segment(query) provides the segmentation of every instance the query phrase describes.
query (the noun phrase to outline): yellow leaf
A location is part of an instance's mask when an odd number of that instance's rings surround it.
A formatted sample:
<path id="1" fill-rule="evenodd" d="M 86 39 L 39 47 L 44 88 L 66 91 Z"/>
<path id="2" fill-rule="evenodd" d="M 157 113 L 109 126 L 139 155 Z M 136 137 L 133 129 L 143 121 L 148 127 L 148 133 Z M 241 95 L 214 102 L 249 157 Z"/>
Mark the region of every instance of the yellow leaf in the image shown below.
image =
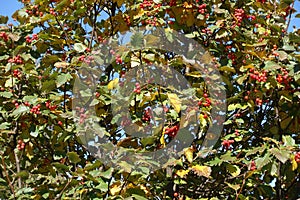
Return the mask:
<path id="1" fill-rule="evenodd" d="M 192 166 L 191 169 L 199 176 L 203 176 L 207 178 L 210 176 L 211 172 L 211 168 L 207 166 L 194 165 L 196 166 Z"/>
<path id="2" fill-rule="evenodd" d="M 179 113 L 181 109 L 181 101 L 176 94 L 172 93 L 173 94 L 168 94 L 168 97 L 172 106 L 173 106 L 176 112 Z"/>
<path id="3" fill-rule="evenodd" d="M 165 142 L 164 135 L 164 131 L 160 139 L 160 143 L 161 143 L 164 148 L 165 146 Z"/>
<path id="4" fill-rule="evenodd" d="M 33 145 L 30 141 L 26 146 L 26 155 L 30 160 L 34 157 L 33 154 L 34 156 L 33 151 Z"/>
<path id="5" fill-rule="evenodd" d="M 194 25 L 195 19 L 193 14 L 189 13 L 187 16 L 186 22 L 188 27 L 189 25 L 189 27 L 193 25 Z"/>
<path id="6" fill-rule="evenodd" d="M 298 165 L 295 159 L 295 157 L 293 154 L 291 157 L 292 169 L 292 171 L 295 171 L 298 167 Z"/>
<path id="7" fill-rule="evenodd" d="M 190 170 L 186 170 L 180 169 L 182 170 L 179 170 L 175 173 L 181 178 L 182 178 L 189 173 Z"/>
<path id="8" fill-rule="evenodd" d="M 190 164 L 191 163 L 193 162 L 193 152 L 192 148 L 188 148 L 186 149 L 185 149 L 184 153 L 186 158 Z"/>
<path id="9" fill-rule="evenodd" d="M 108 89 L 111 90 L 115 88 L 118 84 L 119 80 L 118 78 L 117 78 L 113 80 L 108 83 Z"/>
<path id="10" fill-rule="evenodd" d="M 113 183 L 111 186 L 110 191 L 112 195 L 116 195 L 120 192 L 121 188 L 121 186 L 120 188 L 121 184 L 119 180 L 118 182 Z"/>
<path id="11" fill-rule="evenodd" d="M 65 68 L 69 66 L 70 64 L 66 62 L 57 62 L 53 65 L 57 68 Z"/>

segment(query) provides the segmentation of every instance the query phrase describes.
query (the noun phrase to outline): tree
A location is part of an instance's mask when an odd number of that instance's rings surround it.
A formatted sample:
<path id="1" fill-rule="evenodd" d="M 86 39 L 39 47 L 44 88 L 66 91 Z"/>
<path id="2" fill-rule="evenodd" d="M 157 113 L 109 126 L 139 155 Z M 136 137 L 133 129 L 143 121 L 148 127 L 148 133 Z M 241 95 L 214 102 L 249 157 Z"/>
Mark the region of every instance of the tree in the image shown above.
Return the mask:
<path id="1" fill-rule="evenodd" d="M 13 14 L 17 25 L 7 24 L 7 17 L 0 16 L 0 65 L 1 69 L 0 142 L 0 198 L 23 199 L 156 199 L 295 199 L 300 197 L 298 190 L 300 186 L 299 167 L 300 79 L 298 50 L 300 42 L 299 30 L 287 32 L 294 9 L 294 0 L 273 1 L 265 0 L 221 0 L 207 1 L 151 0 L 123 1 L 85 0 L 81 1 L 67 0 L 22 0 L 24 7 Z M 183 145 L 183 154 L 175 159 L 167 157 L 168 165 L 154 169 L 146 166 L 154 166 L 162 160 L 148 160 L 135 167 L 139 153 L 160 151 L 173 141 Z M 112 155 L 115 147 L 125 154 L 118 160 L 98 159 L 96 143 L 103 138 Z M 200 55 L 202 63 L 188 63 L 189 58 L 181 55 L 189 46 L 182 43 L 181 36 L 200 45 L 188 55 L 192 59 L 198 58 L 199 49 L 208 52 Z M 154 48 L 166 42 L 172 44 L 177 53 L 167 49 Z M 214 125 L 222 126 L 220 135 L 209 130 Z M 136 76 L 136 69 L 145 69 L 141 76 Z M 160 38 L 155 34 L 159 29 L 165 32 Z M 224 101 L 226 100 L 226 112 L 220 112 Z M 119 45 L 126 40 L 132 48 Z M 196 125 L 192 130 L 184 121 Z M 101 70 L 95 70 L 94 66 L 106 66 Z M 122 35 L 125 31 L 132 31 L 130 36 Z M 170 77 L 163 82 L 156 77 Z M 226 98 L 222 100 L 222 91 L 226 91 Z M 102 135 L 94 136 L 96 128 Z M 152 133 L 147 138 L 140 134 Z M 178 85 L 168 85 L 168 80 Z M 190 139 L 188 146 L 184 143 Z"/>

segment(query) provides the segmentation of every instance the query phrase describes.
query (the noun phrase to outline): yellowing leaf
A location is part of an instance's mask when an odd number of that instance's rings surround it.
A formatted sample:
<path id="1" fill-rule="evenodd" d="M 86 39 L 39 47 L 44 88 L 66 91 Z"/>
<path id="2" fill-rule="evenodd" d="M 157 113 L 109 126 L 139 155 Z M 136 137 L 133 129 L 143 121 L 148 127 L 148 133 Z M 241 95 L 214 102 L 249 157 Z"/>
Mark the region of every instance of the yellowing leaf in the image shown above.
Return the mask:
<path id="1" fill-rule="evenodd" d="M 188 149 L 185 149 L 184 153 L 186 158 L 190 164 L 191 163 L 193 162 L 193 150 L 191 148 L 186 148 Z"/>
<path id="2" fill-rule="evenodd" d="M 168 97 L 172 106 L 173 106 L 176 112 L 179 113 L 181 109 L 181 101 L 176 94 L 172 93 L 173 94 L 168 94 Z"/>
<path id="3" fill-rule="evenodd" d="M 207 178 L 210 176 L 211 172 L 211 168 L 207 166 L 194 165 L 196 166 L 192 166 L 191 169 L 199 176 L 203 176 Z"/>
<path id="4" fill-rule="evenodd" d="M 231 184 L 227 182 L 226 183 L 228 186 L 236 191 L 241 188 L 240 187 L 240 186 L 235 184 Z"/>
<path id="5" fill-rule="evenodd" d="M 119 80 L 118 78 L 115 79 L 109 82 L 107 87 L 108 87 L 109 90 L 111 90 L 115 88 L 118 84 Z"/>
<path id="6" fill-rule="evenodd" d="M 182 178 L 189 173 L 190 170 L 188 170 L 190 169 L 186 170 L 180 169 L 182 170 L 179 170 L 175 173 L 181 178 Z"/>

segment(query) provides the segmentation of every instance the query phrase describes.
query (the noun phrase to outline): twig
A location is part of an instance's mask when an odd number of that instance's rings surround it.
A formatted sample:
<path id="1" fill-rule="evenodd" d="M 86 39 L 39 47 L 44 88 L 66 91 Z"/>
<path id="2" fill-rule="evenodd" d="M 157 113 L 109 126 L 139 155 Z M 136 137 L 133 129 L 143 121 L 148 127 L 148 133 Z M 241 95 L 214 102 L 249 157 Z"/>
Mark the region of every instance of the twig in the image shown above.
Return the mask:
<path id="1" fill-rule="evenodd" d="M 14 150 L 15 159 L 16 161 L 17 173 L 20 173 L 20 161 L 16 152 Z M 19 188 L 23 188 L 22 187 L 21 177 L 19 175 L 18 180 L 18 184 Z"/>
<path id="2" fill-rule="evenodd" d="M 291 21 L 292 12 L 291 11 L 293 10 L 290 10 L 289 13 L 289 17 L 286 29 L 286 33 L 287 32 Z M 291 6 L 292 9 L 294 9 L 295 0 L 294 0 Z"/>
<path id="3" fill-rule="evenodd" d="M 59 194 L 54 200 L 56 200 L 60 198 L 67 187 L 71 182 L 71 179 L 69 179 L 67 183 Z"/>

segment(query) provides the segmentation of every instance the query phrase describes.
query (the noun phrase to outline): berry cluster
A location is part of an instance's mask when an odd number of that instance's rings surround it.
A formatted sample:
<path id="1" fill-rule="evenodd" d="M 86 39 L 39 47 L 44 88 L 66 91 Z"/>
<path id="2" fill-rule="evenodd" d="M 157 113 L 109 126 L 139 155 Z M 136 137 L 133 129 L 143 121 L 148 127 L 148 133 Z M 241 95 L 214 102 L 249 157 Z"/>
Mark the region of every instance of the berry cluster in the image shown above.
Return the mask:
<path id="1" fill-rule="evenodd" d="M 89 56 L 81 55 L 78 59 L 78 61 L 83 62 L 87 63 L 85 64 L 90 64 L 94 59 L 94 57 L 93 56 Z"/>
<path id="2" fill-rule="evenodd" d="M 15 57 L 8 60 L 9 63 L 19 64 L 23 64 L 23 61 L 20 55 L 19 55 L 15 56 Z"/>
<path id="3" fill-rule="evenodd" d="M 20 79 L 22 75 L 21 71 L 17 70 L 19 69 L 14 69 L 16 70 L 13 70 L 13 76 L 19 79 Z"/>
<path id="4" fill-rule="evenodd" d="M 127 118 L 129 117 L 123 116 L 121 122 L 121 126 L 125 127 L 130 125 L 131 124 L 131 120 L 129 119 Z"/>
<path id="5" fill-rule="evenodd" d="M 45 103 L 47 108 L 51 111 L 53 111 L 59 106 L 55 105 L 51 105 L 51 103 L 52 102 L 48 101 Z"/>
<path id="6" fill-rule="evenodd" d="M 147 9 L 147 8 L 152 6 L 154 3 L 152 0 L 145 0 L 140 4 L 140 8 L 143 9 Z"/>
<path id="7" fill-rule="evenodd" d="M 8 40 L 8 34 L 7 36 L 6 32 L 1 32 L 0 34 L 0 38 L 2 38 L 6 43 Z"/>
<path id="8" fill-rule="evenodd" d="M 77 107 L 75 108 L 78 113 L 79 111 L 80 117 L 79 122 L 80 124 L 84 123 L 84 122 L 87 117 L 88 116 L 84 113 L 85 111 L 85 109 L 83 108 Z"/>
<path id="9" fill-rule="evenodd" d="M 119 54 L 115 54 L 117 53 L 113 50 L 110 50 L 110 54 L 116 57 L 116 63 L 118 64 L 122 64 L 123 61 L 122 60 L 121 56 Z"/>
<path id="10" fill-rule="evenodd" d="M 32 34 L 32 37 L 28 36 L 26 36 L 26 43 L 31 43 L 33 41 L 38 40 L 38 35 L 36 34 Z"/>
<path id="11" fill-rule="evenodd" d="M 212 33 L 211 29 L 207 27 L 203 29 L 202 28 L 201 32 L 207 34 L 211 35 Z"/>
<path id="12" fill-rule="evenodd" d="M 41 105 L 40 104 L 36 104 L 38 105 L 32 107 L 30 110 L 31 113 L 39 115 L 37 114 L 41 114 L 40 107 L 41 109 Z"/>
<path id="13" fill-rule="evenodd" d="M 145 24 L 149 25 L 156 26 L 158 25 L 158 21 L 157 17 L 152 18 L 154 19 L 148 19 L 144 21 L 142 21 L 143 26 Z"/>
<path id="14" fill-rule="evenodd" d="M 250 70 L 250 78 L 254 80 L 257 80 L 259 82 L 266 82 L 267 80 L 267 73 L 266 71 L 262 71 L 262 73 L 259 73 L 259 71 L 255 70 L 252 68 Z"/>
<path id="15" fill-rule="evenodd" d="M 236 26 L 234 25 L 241 26 L 241 24 L 242 20 L 246 17 L 245 12 L 243 9 L 235 9 L 234 12 L 234 16 L 237 20 L 237 24 L 233 25 Z"/>
<path id="16" fill-rule="evenodd" d="M 177 124 L 171 127 L 167 127 L 165 130 L 164 134 L 168 135 L 170 137 L 174 138 L 176 135 L 179 129 L 179 124 Z"/>
<path id="17" fill-rule="evenodd" d="M 56 13 L 53 8 L 49 8 L 51 9 L 49 11 L 51 15 L 56 16 Z"/>
<path id="18" fill-rule="evenodd" d="M 278 74 L 276 78 L 277 82 L 281 84 L 282 83 L 286 84 L 284 85 L 289 85 L 289 83 L 292 79 L 293 78 L 289 77 L 288 72 L 287 70 L 282 68 L 281 70 L 283 74 L 282 76 L 282 74 Z"/>
<path id="19" fill-rule="evenodd" d="M 146 109 L 142 118 L 143 121 L 145 122 L 149 122 L 151 118 L 151 110 L 149 107 L 147 110 Z"/>
<path id="20" fill-rule="evenodd" d="M 261 3 L 265 3 L 267 1 L 265 0 L 257 0 L 257 2 Z"/>
<path id="21" fill-rule="evenodd" d="M 252 15 L 248 15 L 247 17 L 249 20 L 254 21 L 256 18 L 256 16 Z"/>
<path id="22" fill-rule="evenodd" d="M 206 4 L 202 4 L 198 6 L 198 11 L 200 14 L 204 14 L 207 10 L 206 7 L 208 6 Z"/>
<path id="23" fill-rule="evenodd" d="M 229 52 L 227 56 L 227 58 L 233 61 L 234 63 L 235 61 L 237 58 L 237 57 L 234 52 Z"/>
<path id="24" fill-rule="evenodd" d="M 30 16 L 31 15 L 38 17 L 41 17 L 45 14 L 43 12 L 39 11 L 38 5 L 34 5 L 30 10 L 26 10 L 26 14 L 27 12 Z"/>
<path id="25" fill-rule="evenodd" d="M 170 0 L 169 5 L 170 7 L 175 6 L 176 6 L 176 0 Z"/>
<path id="26" fill-rule="evenodd" d="M 61 126 L 63 125 L 62 121 L 58 121 L 58 125 Z"/>
<path id="27" fill-rule="evenodd" d="M 140 94 L 141 90 L 140 84 L 138 83 L 136 83 L 135 86 L 135 88 L 133 92 L 137 94 Z"/>
<path id="28" fill-rule="evenodd" d="M 202 102 L 201 99 L 198 103 L 198 107 L 199 106 L 209 107 L 211 104 L 211 99 L 210 99 L 208 94 L 206 93 L 204 93 L 203 96 L 205 98 L 205 102 Z"/>
<path id="29" fill-rule="evenodd" d="M 129 15 L 125 15 L 124 18 L 124 20 L 128 27 L 129 26 L 131 25 L 130 16 Z"/>
<path id="30" fill-rule="evenodd" d="M 19 103 L 15 100 L 12 100 L 12 102 L 15 106 L 17 109 L 19 107 Z"/>
<path id="31" fill-rule="evenodd" d="M 256 165 L 255 161 L 252 160 L 251 162 L 250 169 L 252 171 L 256 170 Z"/>
<path id="32" fill-rule="evenodd" d="M 259 106 L 261 106 L 263 102 L 263 100 L 258 97 L 255 99 L 255 103 Z"/>
<path id="33" fill-rule="evenodd" d="M 22 140 L 18 140 L 18 142 L 17 147 L 19 151 L 23 150 L 25 148 L 25 144 Z"/>
<path id="34" fill-rule="evenodd" d="M 298 163 L 300 163 L 300 152 L 297 152 L 295 155 L 295 161 Z"/>
<path id="35" fill-rule="evenodd" d="M 222 146 L 224 146 L 227 151 L 230 147 L 230 145 L 234 143 L 234 140 L 225 140 L 222 142 Z"/>

